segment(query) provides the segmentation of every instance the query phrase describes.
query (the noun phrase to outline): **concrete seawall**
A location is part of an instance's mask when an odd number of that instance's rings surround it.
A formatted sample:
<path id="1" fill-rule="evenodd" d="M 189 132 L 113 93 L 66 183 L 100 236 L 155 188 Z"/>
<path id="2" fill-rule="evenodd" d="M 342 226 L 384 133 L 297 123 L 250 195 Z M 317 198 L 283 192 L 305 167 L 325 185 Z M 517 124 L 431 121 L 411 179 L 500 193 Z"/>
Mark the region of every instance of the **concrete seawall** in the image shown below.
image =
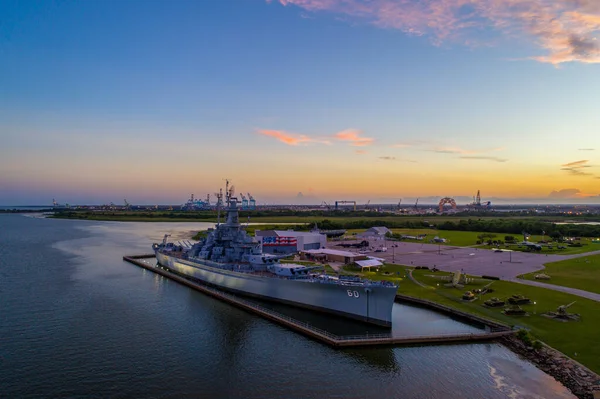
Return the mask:
<path id="1" fill-rule="evenodd" d="M 511 330 L 510 327 L 501 323 L 468 313 L 443 305 L 427 300 L 399 294 L 396 294 L 396 302 L 405 302 L 426 307 L 430 309 L 433 309 L 442 313 L 453 315 L 465 320 L 478 323 L 483 325 L 487 328 L 494 332 Z"/>
<path id="2" fill-rule="evenodd" d="M 468 333 L 441 335 L 421 336 L 392 337 L 386 334 L 351 336 L 339 336 L 266 308 L 258 304 L 245 299 L 209 286 L 201 284 L 166 270 L 142 261 L 156 256 L 152 255 L 144 255 L 124 256 L 123 260 L 173 280 L 179 283 L 245 310 L 263 317 L 307 336 L 334 347 L 348 347 L 386 345 L 435 344 L 480 341 L 497 339 L 515 333 L 505 326 L 496 326 L 485 332 L 477 333 Z M 423 306 L 432 307 L 442 312 L 456 314 L 449 308 L 432 306 L 428 301 L 416 302 L 416 298 L 398 296 L 397 300 L 417 303 Z M 489 326 L 488 321 L 474 320 L 478 322 Z M 461 317 L 467 318 L 471 315 L 465 314 Z"/>

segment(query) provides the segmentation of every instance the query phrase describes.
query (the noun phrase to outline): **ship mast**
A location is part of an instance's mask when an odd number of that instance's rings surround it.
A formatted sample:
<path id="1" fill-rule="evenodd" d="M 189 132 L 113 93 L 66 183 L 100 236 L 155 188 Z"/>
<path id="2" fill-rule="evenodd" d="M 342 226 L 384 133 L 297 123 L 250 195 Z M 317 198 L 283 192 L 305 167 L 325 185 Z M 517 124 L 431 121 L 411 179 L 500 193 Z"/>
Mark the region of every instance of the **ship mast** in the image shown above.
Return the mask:
<path id="1" fill-rule="evenodd" d="M 216 205 L 218 214 L 218 221 L 217 226 L 220 225 L 220 215 L 222 203 L 223 194 L 222 191 L 222 187 L 219 192 L 214 194 L 217 196 L 217 201 Z"/>

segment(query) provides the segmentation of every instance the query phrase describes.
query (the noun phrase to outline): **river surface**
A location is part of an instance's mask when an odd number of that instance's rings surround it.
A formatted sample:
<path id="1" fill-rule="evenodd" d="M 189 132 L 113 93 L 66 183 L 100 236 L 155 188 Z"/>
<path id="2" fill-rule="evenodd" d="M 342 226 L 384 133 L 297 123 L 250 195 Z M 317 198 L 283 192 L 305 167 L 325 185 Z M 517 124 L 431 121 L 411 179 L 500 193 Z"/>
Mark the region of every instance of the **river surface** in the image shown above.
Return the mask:
<path id="1" fill-rule="evenodd" d="M 0 214 L 0 397 L 13 398 L 248 398 L 547 398 L 573 398 L 567 388 L 499 344 L 487 343 L 433 346 L 336 350 L 121 260 L 123 255 L 149 253 L 150 243 L 159 241 L 166 232 L 172 233 L 175 241 L 188 237 L 191 232 L 208 227 L 207 223 L 141 223 L 99 222 L 46 219 L 32 215 Z M 394 334 L 421 334 L 472 331 L 476 328 L 423 309 L 397 305 L 394 309 Z M 348 333 L 363 327 L 333 319 L 328 327 L 339 333 Z M 300 312 L 296 315 L 322 325 L 328 324 L 327 319 Z"/>

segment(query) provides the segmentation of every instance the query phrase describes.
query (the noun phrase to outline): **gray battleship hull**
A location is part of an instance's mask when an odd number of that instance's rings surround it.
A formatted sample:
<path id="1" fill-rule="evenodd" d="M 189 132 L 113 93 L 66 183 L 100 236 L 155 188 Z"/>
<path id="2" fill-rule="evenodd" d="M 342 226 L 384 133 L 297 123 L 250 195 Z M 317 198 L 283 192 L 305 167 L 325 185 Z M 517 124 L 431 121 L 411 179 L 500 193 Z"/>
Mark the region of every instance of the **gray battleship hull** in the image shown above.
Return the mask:
<path id="1" fill-rule="evenodd" d="M 397 287 L 376 285 L 370 286 L 362 286 L 350 284 L 331 284 L 308 279 L 290 279 L 264 276 L 255 274 L 232 271 L 210 266 L 210 260 L 205 263 L 194 262 L 167 255 L 157 251 L 156 254 L 159 264 L 172 270 L 225 290 L 251 296 L 331 313 L 366 322 L 387 327 L 391 326 L 391 314 Z"/>

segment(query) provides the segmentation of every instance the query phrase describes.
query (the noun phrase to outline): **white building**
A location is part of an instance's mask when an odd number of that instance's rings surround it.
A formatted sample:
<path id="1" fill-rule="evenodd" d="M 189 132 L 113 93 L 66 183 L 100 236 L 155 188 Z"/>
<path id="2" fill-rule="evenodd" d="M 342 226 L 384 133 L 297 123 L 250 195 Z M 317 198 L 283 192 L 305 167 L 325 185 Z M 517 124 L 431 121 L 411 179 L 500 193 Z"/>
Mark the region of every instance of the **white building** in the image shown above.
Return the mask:
<path id="1" fill-rule="evenodd" d="M 332 249 L 323 249 L 318 249 L 306 250 L 301 252 L 301 258 L 306 260 L 315 261 L 331 262 L 347 264 L 351 264 L 359 260 L 364 260 L 368 258 L 363 254 L 340 250 Z"/>
<path id="2" fill-rule="evenodd" d="M 292 253 L 309 250 L 325 248 L 327 240 L 326 235 L 314 232 L 301 232 L 290 230 L 255 230 L 255 237 L 261 242 L 265 253 L 280 254 Z"/>
<path id="3" fill-rule="evenodd" d="M 379 227 L 372 227 L 367 230 L 363 233 L 360 233 L 356 235 L 359 238 L 378 238 L 382 239 L 385 238 L 387 233 L 391 233 L 391 232 L 387 227 L 381 226 L 377 226 Z"/>

